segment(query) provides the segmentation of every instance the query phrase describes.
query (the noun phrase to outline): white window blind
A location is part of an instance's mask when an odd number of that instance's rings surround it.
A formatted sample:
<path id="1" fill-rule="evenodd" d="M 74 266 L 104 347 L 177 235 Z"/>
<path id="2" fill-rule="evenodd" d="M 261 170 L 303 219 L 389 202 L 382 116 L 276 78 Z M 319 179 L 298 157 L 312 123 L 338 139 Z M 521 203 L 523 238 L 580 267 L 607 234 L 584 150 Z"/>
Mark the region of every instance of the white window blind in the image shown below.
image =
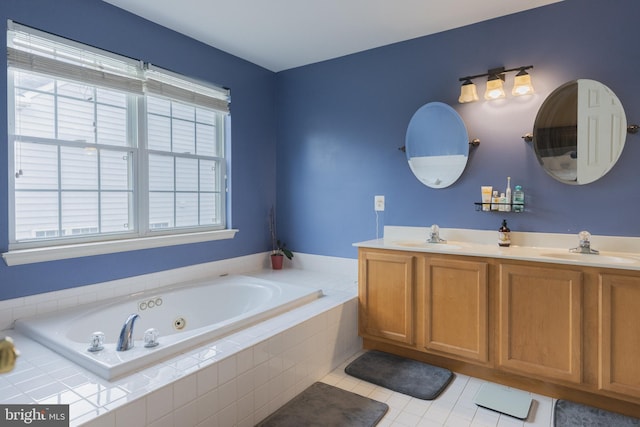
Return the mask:
<path id="1" fill-rule="evenodd" d="M 74 243 L 218 230 L 226 228 L 226 188 L 225 125 L 229 110 L 229 92 L 129 58 L 119 56 L 10 22 L 7 34 L 9 93 L 10 250 Z"/>
<path id="2" fill-rule="evenodd" d="M 89 47 L 12 22 L 10 22 L 7 36 L 8 50 L 8 66 L 24 70 L 113 89 L 129 92 L 142 94 L 143 88 L 143 70 L 140 62 L 123 57 L 117 57 L 106 52 L 99 52 Z"/>
<path id="3" fill-rule="evenodd" d="M 172 99 L 212 109 L 224 113 L 229 113 L 229 105 L 228 101 L 229 95 L 227 90 L 210 88 L 178 76 L 171 72 L 148 64 L 145 71 L 146 87 L 148 93 L 166 97 Z"/>

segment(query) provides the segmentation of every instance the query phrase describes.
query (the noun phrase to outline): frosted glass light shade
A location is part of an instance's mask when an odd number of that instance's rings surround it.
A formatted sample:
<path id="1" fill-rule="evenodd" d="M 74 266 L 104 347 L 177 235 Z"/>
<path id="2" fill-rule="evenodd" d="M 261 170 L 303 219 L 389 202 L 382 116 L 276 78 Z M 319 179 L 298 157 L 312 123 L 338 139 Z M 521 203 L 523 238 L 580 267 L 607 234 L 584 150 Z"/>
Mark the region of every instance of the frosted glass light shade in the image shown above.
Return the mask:
<path id="1" fill-rule="evenodd" d="M 475 84 L 469 81 L 464 83 L 461 87 L 461 91 L 459 99 L 459 103 L 465 103 L 478 101 L 479 97 L 477 92 L 477 88 Z"/>
<path id="2" fill-rule="evenodd" d="M 524 71 L 522 71 L 516 75 L 514 79 L 514 85 L 512 91 L 512 95 L 517 96 L 528 95 L 534 93 L 534 89 L 531 82 L 531 76 Z"/>
<path id="3" fill-rule="evenodd" d="M 506 96 L 503 86 L 503 81 L 499 78 L 495 78 L 487 81 L 486 91 L 484 96 L 485 100 L 493 100 L 503 98 L 507 97 Z"/>

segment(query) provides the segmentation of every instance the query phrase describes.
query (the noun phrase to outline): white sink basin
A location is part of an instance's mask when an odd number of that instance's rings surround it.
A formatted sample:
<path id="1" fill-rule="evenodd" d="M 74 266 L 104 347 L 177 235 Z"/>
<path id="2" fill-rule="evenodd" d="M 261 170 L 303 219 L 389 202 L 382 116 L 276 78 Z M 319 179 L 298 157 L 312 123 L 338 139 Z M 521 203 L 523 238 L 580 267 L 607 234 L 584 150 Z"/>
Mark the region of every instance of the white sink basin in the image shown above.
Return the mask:
<path id="1" fill-rule="evenodd" d="M 627 264 L 639 262 L 639 259 L 622 257 L 605 255 L 593 254 L 567 253 L 541 253 L 540 256 L 568 260 L 572 260 L 586 262 L 620 264 Z"/>
<path id="2" fill-rule="evenodd" d="M 398 246 L 418 248 L 442 249 L 449 250 L 455 250 L 460 249 L 463 247 L 457 244 L 453 244 L 446 242 L 442 243 L 429 243 L 425 241 L 407 240 L 402 240 L 400 241 L 393 241 L 392 244 Z"/>

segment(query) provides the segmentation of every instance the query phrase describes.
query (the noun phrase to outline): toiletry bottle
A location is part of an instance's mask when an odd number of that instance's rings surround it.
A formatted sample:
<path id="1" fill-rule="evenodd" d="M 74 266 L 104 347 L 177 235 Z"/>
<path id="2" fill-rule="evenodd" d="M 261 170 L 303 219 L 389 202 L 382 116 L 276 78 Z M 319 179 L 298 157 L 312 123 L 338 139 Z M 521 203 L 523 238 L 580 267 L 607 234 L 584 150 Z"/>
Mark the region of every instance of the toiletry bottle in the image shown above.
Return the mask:
<path id="1" fill-rule="evenodd" d="M 499 206 L 500 200 L 499 194 L 497 190 L 494 190 L 493 193 L 491 201 L 492 202 L 491 206 L 491 210 L 493 211 L 497 211 L 499 210 Z"/>
<path id="2" fill-rule="evenodd" d="M 481 186 L 482 206 L 482 210 L 484 211 L 488 211 L 490 210 L 492 191 L 492 186 Z"/>
<path id="3" fill-rule="evenodd" d="M 505 193 L 501 193 L 500 197 L 499 211 L 506 211 L 506 197 Z"/>
<path id="4" fill-rule="evenodd" d="M 510 212 L 511 210 L 512 197 L 511 184 L 511 177 L 507 177 L 507 187 L 505 191 L 506 200 L 505 211 Z"/>
<path id="5" fill-rule="evenodd" d="M 513 196 L 513 211 L 516 212 L 523 212 L 524 210 L 524 193 L 521 186 L 516 184 L 515 189 Z"/>
<path id="6" fill-rule="evenodd" d="M 506 219 L 503 219 L 501 227 L 499 229 L 499 238 L 498 242 L 499 246 L 503 247 L 507 247 L 510 246 L 510 230 L 507 225 Z"/>

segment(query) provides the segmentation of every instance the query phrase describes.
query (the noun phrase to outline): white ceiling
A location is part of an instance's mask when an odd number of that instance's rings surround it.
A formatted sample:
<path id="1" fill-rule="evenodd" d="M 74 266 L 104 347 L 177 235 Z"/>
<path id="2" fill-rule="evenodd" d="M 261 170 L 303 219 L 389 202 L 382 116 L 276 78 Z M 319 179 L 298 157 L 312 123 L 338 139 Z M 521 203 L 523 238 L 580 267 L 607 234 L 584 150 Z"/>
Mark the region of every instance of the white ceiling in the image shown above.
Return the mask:
<path id="1" fill-rule="evenodd" d="M 557 2 L 562 0 L 296 0 L 102 0 L 111 4 L 268 69 L 276 72 L 459 27 Z"/>

